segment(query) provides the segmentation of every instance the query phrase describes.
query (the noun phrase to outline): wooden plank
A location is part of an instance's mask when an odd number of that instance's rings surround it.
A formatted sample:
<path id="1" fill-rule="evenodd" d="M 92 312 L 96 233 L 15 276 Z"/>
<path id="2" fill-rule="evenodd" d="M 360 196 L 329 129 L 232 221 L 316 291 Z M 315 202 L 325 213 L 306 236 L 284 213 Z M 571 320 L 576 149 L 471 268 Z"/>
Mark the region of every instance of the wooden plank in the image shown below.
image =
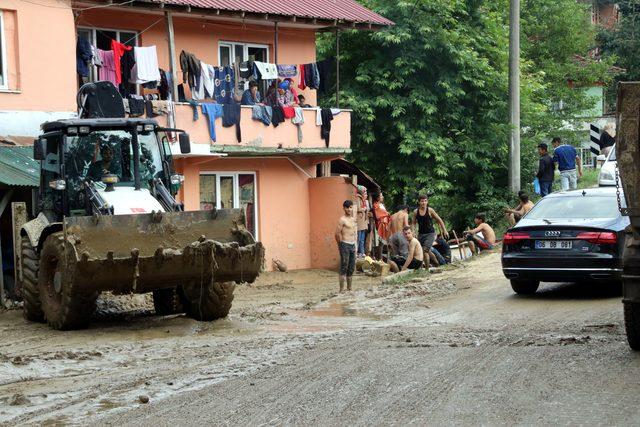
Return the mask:
<path id="1" fill-rule="evenodd" d="M 26 202 L 11 202 L 12 220 L 13 241 L 14 255 L 14 285 L 18 295 L 22 292 L 18 285 L 21 283 L 22 275 L 20 255 L 21 253 L 21 244 L 20 231 L 22 227 L 28 220 Z"/>

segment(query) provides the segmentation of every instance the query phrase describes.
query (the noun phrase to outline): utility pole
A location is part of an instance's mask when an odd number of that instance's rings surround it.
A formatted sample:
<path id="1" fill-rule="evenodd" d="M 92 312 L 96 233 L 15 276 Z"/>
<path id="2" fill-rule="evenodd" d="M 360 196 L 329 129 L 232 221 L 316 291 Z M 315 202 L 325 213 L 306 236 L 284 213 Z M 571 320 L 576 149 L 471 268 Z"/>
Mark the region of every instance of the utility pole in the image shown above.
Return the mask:
<path id="1" fill-rule="evenodd" d="M 509 188 L 514 193 L 520 191 L 520 183 L 521 179 L 520 174 L 520 71 L 519 67 L 520 59 L 520 0 L 510 0 L 509 55 L 509 99 L 510 121 L 511 129 L 509 143 Z"/>

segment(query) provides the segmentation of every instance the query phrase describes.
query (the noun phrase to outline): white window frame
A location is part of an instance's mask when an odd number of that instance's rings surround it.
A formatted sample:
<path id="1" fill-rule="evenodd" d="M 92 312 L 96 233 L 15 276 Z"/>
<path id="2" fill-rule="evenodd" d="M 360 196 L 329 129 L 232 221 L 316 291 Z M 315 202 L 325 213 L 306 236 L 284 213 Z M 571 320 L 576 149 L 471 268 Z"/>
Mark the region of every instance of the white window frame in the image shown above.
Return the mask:
<path id="1" fill-rule="evenodd" d="M 220 183 L 221 177 L 232 177 L 233 179 L 234 198 L 233 202 L 234 206 L 240 206 L 239 175 L 252 175 L 254 184 L 254 209 L 255 231 L 255 239 L 259 241 L 259 227 L 258 184 L 256 172 L 252 171 L 200 171 L 199 176 L 206 175 L 215 175 L 216 179 L 216 192 L 215 209 L 222 209 L 221 204 L 221 198 Z"/>
<path id="2" fill-rule="evenodd" d="M 8 79 L 7 49 L 5 34 L 4 17 L 2 10 L 0 10 L 0 55 L 2 62 L 2 66 L 0 72 L 2 75 L 2 82 L 0 85 L 0 90 L 6 90 L 9 88 Z"/>
<path id="3" fill-rule="evenodd" d="M 236 46 L 243 46 L 243 61 L 248 60 L 249 54 L 249 48 L 258 48 L 266 50 L 266 62 L 269 62 L 270 52 L 269 45 L 250 43 L 237 42 L 229 41 L 224 41 L 220 40 L 218 44 L 218 65 L 220 66 L 222 62 L 221 59 L 221 47 L 229 47 L 232 55 L 235 54 L 235 50 Z M 244 90 L 248 89 L 248 81 L 244 81 Z"/>
<path id="4" fill-rule="evenodd" d="M 139 47 L 139 39 L 140 33 L 136 30 L 129 30 L 106 28 L 100 27 L 96 27 L 78 26 L 76 32 L 76 36 L 78 31 L 91 31 L 91 38 L 90 43 L 95 46 L 97 38 L 97 31 L 101 31 L 103 32 L 107 31 L 116 33 L 116 40 L 122 43 L 124 42 L 121 39 L 121 33 L 130 33 L 135 34 L 134 45 Z M 92 72 L 93 81 L 98 81 L 98 70 L 96 66 L 90 65 Z M 139 93 L 139 85 L 136 84 L 136 93 Z"/>

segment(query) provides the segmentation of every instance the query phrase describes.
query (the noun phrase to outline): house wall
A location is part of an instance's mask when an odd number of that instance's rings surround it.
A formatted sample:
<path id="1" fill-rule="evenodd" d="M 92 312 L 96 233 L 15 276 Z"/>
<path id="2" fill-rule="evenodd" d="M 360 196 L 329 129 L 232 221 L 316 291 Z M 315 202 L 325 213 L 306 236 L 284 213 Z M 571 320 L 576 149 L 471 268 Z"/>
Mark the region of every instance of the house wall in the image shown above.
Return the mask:
<path id="1" fill-rule="evenodd" d="M 271 259 L 276 257 L 285 262 L 290 269 L 302 269 L 311 267 L 309 234 L 319 226 L 310 219 L 310 199 L 308 182 L 310 178 L 284 158 L 212 158 L 208 160 L 201 158 L 179 159 L 175 168 L 184 174 L 185 180 L 181 195 L 186 210 L 199 210 L 199 176 L 201 172 L 234 171 L 255 172 L 257 182 L 258 238 L 266 247 L 266 268 L 272 270 Z M 316 162 L 321 160 L 303 159 L 295 159 L 296 163 L 311 176 L 313 176 Z"/>
<path id="2" fill-rule="evenodd" d="M 75 34 L 73 14 L 69 2 L 62 0 L 44 0 L 36 2 L 26 2 L 18 0 L 0 0 L 0 8 L 3 12 L 4 35 L 7 46 L 6 58 L 8 63 L 8 90 L 0 90 L 0 134 L 8 135 L 30 135 L 37 131 L 41 121 L 55 118 L 68 117 L 75 111 L 76 77 L 75 66 Z"/>
<path id="3" fill-rule="evenodd" d="M 336 242 L 334 237 L 338 219 L 344 214 L 342 206 L 345 200 L 356 200 L 355 188 L 349 181 L 342 177 L 321 177 L 308 180 L 309 194 L 309 207 L 310 221 L 312 225 L 309 236 L 310 244 L 310 254 L 311 268 L 331 269 L 335 270 L 339 269 L 340 260 Z"/>

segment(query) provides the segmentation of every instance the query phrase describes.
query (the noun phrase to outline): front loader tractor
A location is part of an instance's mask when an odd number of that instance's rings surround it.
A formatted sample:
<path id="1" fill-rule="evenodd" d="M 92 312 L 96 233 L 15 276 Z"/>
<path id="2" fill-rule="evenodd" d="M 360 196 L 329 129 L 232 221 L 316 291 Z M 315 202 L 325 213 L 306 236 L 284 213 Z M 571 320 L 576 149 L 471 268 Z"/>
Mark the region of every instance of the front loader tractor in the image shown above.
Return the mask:
<path id="1" fill-rule="evenodd" d="M 162 315 L 183 312 L 195 319 L 208 321 L 227 316 L 232 305 L 234 282 L 254 282 L 263 264 L 264 249 L 245 228 L 245 218 L 242 210 L 185 211 L 175 198 L 183 178 L 173 172 L 170 140 L 178 140 L 182 153 L 189 153 L 189 136 L 181 130 L 160 128 L 152 119 L 102 118 L 90 119 L 84 118 L 50 122 L 42 125 L 43 134 L 34 142 L 34 157 L 41 165 L 36 218 L 24 224 L 21 230 L 21 249 L 18 260 L 18 277 L 23 296 L 25 318 L 34 321 L 45 321 L 54 329 L 75 329 L 87 326 L 95 309 L 97 296 L 104 290 L 119 294 L 152 292 L 156 312 Z"/>

